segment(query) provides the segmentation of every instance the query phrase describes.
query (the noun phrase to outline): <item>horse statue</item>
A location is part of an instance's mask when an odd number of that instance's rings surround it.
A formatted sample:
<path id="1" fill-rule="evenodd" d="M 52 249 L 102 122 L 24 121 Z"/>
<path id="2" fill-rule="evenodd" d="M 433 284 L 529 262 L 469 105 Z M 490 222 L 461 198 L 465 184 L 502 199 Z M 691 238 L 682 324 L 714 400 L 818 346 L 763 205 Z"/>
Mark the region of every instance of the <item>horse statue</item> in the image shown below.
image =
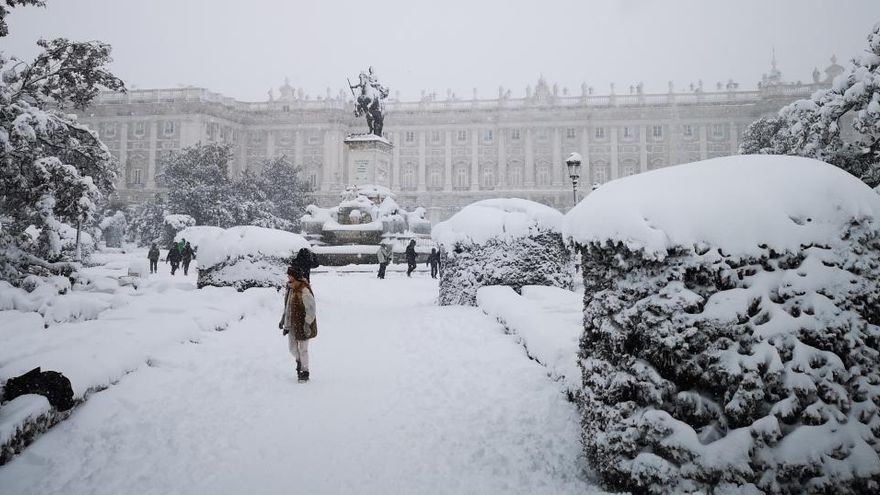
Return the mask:
<path id="1" fill-rule="evenodd" d="M 385 104 L 384 106 L 384 99 L 389 95 L 389 90 L 378 83 L 373 72 L 372 67 L 369 67 L 369 74 L 361 72 L 359 76 L 359 80 L 358 84 L 354 85 L 349 84 L 356 101 L 354 112 L 355 117 L 366 116 L 366 118 L 370 133 L 381 137 L 383 128 Z M 358 92 L 354 93 L 357 88 Z"/>

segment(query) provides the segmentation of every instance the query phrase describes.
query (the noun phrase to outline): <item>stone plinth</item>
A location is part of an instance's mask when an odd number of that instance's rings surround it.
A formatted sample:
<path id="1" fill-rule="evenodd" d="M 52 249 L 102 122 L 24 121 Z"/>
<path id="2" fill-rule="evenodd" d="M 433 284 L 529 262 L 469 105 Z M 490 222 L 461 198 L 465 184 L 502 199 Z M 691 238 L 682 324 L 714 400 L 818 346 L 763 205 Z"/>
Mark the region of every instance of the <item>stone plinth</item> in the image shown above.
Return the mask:
<path id="1" fill-rule="evenodd" d="M 390 171 L 392 143 L 382 137 L 371 134 L 353 134 L 344 139 L 347 152 L 347 164 L 349 176 L 349 182 L 356 185 L 373 184 L 390 187 L 391 183 L 391 176 Z"/>

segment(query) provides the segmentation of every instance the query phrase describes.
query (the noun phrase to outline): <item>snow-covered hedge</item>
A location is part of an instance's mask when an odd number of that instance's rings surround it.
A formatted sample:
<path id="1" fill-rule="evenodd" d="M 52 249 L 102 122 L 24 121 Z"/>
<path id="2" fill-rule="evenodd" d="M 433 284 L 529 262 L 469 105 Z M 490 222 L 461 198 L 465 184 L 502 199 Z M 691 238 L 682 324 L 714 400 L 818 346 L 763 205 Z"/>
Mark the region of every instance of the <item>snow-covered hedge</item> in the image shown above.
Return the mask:
<path id="1" fill-rule="evenodd" d="M 876 493 L 880 487 L 880 235 L 880 197 L 854 177 L 831 165 L 805 158 L 754 155 L 722 158 L 668 168 L 606 183 L 566 215 L 564 231 L 584 248 L 584 334 L 581 342 L 583 438 L 588 458 L 609 487 L 658 493 L 728 488 L 776 493 Z"/>
<path id="2" fill-rule="evenodd" d="M 483 200 L 469 205 L 448 220 L 435 226 L 432 232 L 433 239 L 441 248 L 441 276 L 439 301 L 441 305 L 476 305 L 476 294 L 479 287 L 490 285 L 507 285 L 519 292 L 524 285 L 546 285 L 568 288 L 572 287 L 572 271 L 570 254 L 563 241 L 560 229 L 562 214 L 553 208 L 527 200 L 511 198 Z"/>
<path id="3" fill-rule="evenodd" d="M 196 238 L 198 233 L 208 234 L 197 239 L 198 284 L 199 288 L 207 286 L 231 286 L 240 291 L 253 287 L 282 287 L 286 280 L 286 268 L 301 248 L 310 248 L 308 241 L 300 235 L 285 231 L 251 226 L 240 226 L 223 230 L 222 232 L 213 231 L 197 232 L 193 231 L 191 235 Z M 186 237 L 187 231 L 182 231 L 178 237 Z"/>

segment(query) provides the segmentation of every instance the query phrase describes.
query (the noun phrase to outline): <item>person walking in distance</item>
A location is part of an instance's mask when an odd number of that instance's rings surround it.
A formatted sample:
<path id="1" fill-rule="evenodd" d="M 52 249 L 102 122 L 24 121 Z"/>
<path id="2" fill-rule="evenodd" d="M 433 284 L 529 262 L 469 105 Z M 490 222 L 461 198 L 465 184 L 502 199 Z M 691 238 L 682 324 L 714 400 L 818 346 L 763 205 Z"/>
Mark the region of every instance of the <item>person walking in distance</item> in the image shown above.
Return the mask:
<path id="1" fill-rule="evenodd" d="M 157 273 L 157 265 L 160 255 L 160 251 L 157 246 L 156 243 L 152 243 L 151 247 L 148 253 L 149 264 L 150 268 L 150 274 Z"/>
<path id="2" fill-rule="evenodd" d="M 186 242 L 181 256 L 185 275 L 188 275 L 188 271 L 190 263 L 195 257 L 195 253 L 190 243 L 191 242 Z"/>
<path id="3" fill-rule="evenodd" d="M 181 259 L 181 255 L 179 250 L 176 244 L 172 244 L 166 257 L 166 262 L 171 264 L 171 275 L 175 275 L 175 273 L 179 266 Z"/>
<path id="4" fill-rule="evenodd" d="M 438 272 L 439 271 L 440 255 L 436 248 L 432 248 L 431 254 L 429 255 L 428 260 L 426 264 L 430 265 L 431 274 L 431 278 L 437 278 Z"/>
<path id="5" fill-rule="evenodd" d="M 377 255 L 379 266 L 378 278 L 384 279 L 387 266 L 392 260 L 393 255 L 391 246 L 388 242 L 383 242 L 380 246 Z"/>
<path id="6" fill-rule="evenodd" d="M 415 239 L 412 239 L 406 248 L 405 255 L 408 266 L 407 272 L 407 276 L 410 277 L 412 272 L 416 269 L 416 253 L 415 249 L 416 243 Z"/>
<path id="7" fill-rule="evenodd" d="M 287 271 L 288 282 L 285 297 L 284 313 L 278 327 L 282 329 L 282 334 L 288 338 L 288 346 L 291 353 L 295 357 L 298 381 L 303 384 L 310 379 L 308 347 L 309 340 L 317 336 L 316 306 L 314 295 L 309 283 L 304 274 L 297 266 L 290 266 Z"/>

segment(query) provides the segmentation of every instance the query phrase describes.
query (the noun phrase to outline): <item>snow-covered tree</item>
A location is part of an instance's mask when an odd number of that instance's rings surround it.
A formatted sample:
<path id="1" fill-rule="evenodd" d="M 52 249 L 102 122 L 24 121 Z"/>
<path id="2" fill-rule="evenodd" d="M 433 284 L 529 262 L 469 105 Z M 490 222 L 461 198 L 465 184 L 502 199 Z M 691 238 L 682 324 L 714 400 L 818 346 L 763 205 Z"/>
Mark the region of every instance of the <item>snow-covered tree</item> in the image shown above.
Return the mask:
<path id="1" fill-rule="evenodd" d="M 834 164 L 857 176 L 873 187 L 880 184 L 880 22 L 867 37 L 867 49 L 862 55 L 852 59 L 853 66 L 834 80 L 830 89 L 815 92 L 811 98 L 797 101 L 781 109 L 777 118 L 759 120 L 750 126 L 744 135 L 741 152 L 745 154 L 759 153 L 796 155 L 815 158 Z M 841 129 L 847 119 L 851 119 L 851 125 L 856 134 L 849 141 L 841 135 Z"/>
<path id="2" fill-rule="evenodd" d="M 229 174 L 229 163 L 233 156 L 230 145 L 210 144 L 199 144 L 166 156 L 164 160 L 164 179 L 169 191 L 168 200 L 168 210 L 177 213 L 186 214 L 194 217 L 198 225 L 210 225 L 224 227 L 239 225 L 251 225 L 291 231 L 298 229 L 299 221 L 310 199 L 307 184 L 300 179 L 300 170 L 282 156 L 266 161 L 260 172 L 245 170 L 238 178 Z"/>
<path id="3" fill-rule="evenodd" d="M 73 252 L 66 241 L 77 225 L 89 222 L 96 211 L 98 202 L 112 190 L 116 174 L 116 161 L 94 133 L 60 110 L 69 105 L 84 109 L 102 88 L 124 90 L 123 83 L 104 68 L 110 61 L 110 46 L 96 42 L 79 43 L 60 38 L 51 41 L 41 40 L 37 43 L 44 50 L 31 63 L 1 54 L 2 79 L 0 83 L 0 225 L 0 236 L 5 247 L 0 255 L 0 276 L 15 283 L 28 272 L 70 272 Z"/>
<path id="4" fill-rule="evenodd" d="M 444 305 L 476 305 L 476 294 L 479 287 L 493 285 L 504 285 L 512 287 L 518 292 L 526 285 L 547 285 L 571 289 L 573 266 L 570 253 L 563 241 L 560 229 L 562 214 L 553 208 L 524 199 L 506 198 L 483 200 L 469 205 L 448 220 L 437 224 L 432 231 L 432 237 L 441 249 L 441 263 L 439 304 Z"/>
<path id="5" fill-rule="evenodd" d="M 160 243 L 163 247 L 171 240 L 163 239 L 164 226 L 163 226 L 165 217 L 167 213 L 165 202 L 161 195 L 157 194 L 154 197 L 149 199 L 142 204 L 140 208 L 132 218 L 128 226 L 127 239 L 131 242 L 135 242 L 141 246 L 147 246 L 154 242 Z"/>
<path id="6" fill-rule="evenodd" d="M 300 167 L 295 166 L 284 156 L 280 156 L 265 161 L 259 175 L 261 189 L 264 193 L 268 202 L 271 206 L 271 214 L 290 223 L 290 228 L 284 228 L 284 230 L 298 231 L 300 219 L 305 212 L 305 208 L 311 201 L 311 189 L 310 184 L 302 179 Z"/>
<path id="7" fill-rule="evenodd" d="M 171 213 L 191 215 L 195 220 L 197 225 L 210 225 L 222 227 L 228 227 L 235 224 L 235 199 L 233 193 L 232 181 L 229 174 L 229 163 L 232 157 L 231 145 L 225 144 L 213 144 L 194 145 L 166 155 L 162 160 L 163 179 L 168 191 L 168 209 Z"/>
<path id="8" fill-rule="evenodd" d="M 880 489 L 880 263 L 880 198 L 863 183 L 825 163 L 797 157 L 751 157 L 722 158 L 665 169 L 608 183 L 588 197 L 566 216 L 565 231 L 583 247 L 584 327 L 580 350 L 584 393 L 580 394 L 584 445 L 588 459 L 608 486 L 640 493 L 758 493 L 874 493 Z"/>
<path id="9" fill-rule="evenodd" d="M 107 247 L 120 248 L 123 242 L 127 228 L 127 221 L 125 215 L 122 211 L 117 211 L 111 216 L 107 216 L 101 221 L 99 227 L 101 231 Z"/>

